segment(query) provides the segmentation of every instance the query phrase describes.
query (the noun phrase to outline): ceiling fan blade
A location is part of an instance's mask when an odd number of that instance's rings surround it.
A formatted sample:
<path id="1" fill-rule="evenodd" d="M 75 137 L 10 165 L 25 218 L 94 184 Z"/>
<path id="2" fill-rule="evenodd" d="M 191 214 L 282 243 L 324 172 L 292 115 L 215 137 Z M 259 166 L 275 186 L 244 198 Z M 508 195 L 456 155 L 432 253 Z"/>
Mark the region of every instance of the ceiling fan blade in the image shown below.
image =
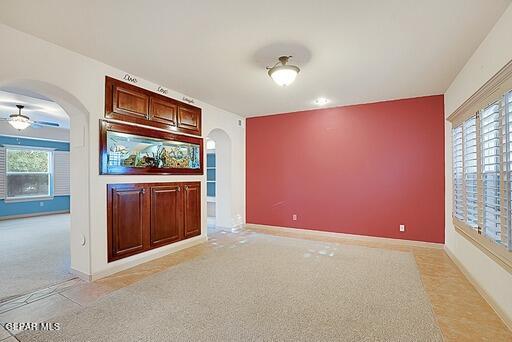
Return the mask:
<path id="1" fill-rule="evenodd" d="M 54 122 L 40 121 L 34 121 L 33 123 L 38 125 L 47 126 L 58 127 L 61 125 L 59 124 Z"/>

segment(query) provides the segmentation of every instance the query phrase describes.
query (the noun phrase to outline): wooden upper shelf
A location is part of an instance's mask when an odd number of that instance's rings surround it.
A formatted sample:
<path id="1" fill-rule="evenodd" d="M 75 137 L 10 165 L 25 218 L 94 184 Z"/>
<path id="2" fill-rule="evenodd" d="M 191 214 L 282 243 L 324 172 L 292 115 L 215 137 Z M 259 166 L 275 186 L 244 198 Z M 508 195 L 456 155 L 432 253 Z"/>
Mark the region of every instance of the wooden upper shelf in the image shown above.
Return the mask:
<path id="1" fill-rule="evenodd" d="M 201 109 L 196 107 L 121 81 L 107 76 L 105 84 L 105 118 L 117 120 L 166 129 L 173 132 L 179 132 L 201 136 Z"/>

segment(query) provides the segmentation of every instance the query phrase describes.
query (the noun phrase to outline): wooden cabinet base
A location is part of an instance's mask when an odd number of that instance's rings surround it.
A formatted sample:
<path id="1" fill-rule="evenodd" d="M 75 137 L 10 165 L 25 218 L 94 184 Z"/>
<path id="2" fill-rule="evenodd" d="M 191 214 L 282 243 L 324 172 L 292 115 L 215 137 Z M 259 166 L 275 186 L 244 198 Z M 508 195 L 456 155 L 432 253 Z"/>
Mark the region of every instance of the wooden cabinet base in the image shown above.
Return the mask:
<path id="1" fill-rule="evenodd" d="M 110 262 L 189 238 L 201 235 L 201 182 L 181 182 L 177 183 L 147 183 L 125 184 L 107 184 L 107 220 L 108 262 Z"/>

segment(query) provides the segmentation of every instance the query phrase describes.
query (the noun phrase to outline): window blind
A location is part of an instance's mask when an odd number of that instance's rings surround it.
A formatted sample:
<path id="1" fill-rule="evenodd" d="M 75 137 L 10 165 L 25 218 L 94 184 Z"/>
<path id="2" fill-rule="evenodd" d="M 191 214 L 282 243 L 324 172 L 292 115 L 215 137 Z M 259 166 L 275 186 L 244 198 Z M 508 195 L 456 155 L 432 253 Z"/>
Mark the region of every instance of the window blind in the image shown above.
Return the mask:
<path id="1" fill-rule="evenodd" d="M 70 195 L 70 165 L 69 152 L 63 151 L 56 151 L 53 153 L 54 165 L 54 196 L 59 196 Z"/>
<path id="2" fill-rule="evenodd" d="M 470 226 L 476 228 L 478 227 L 478 209 L 477 178 L 478 161 L 477 160 L 477 118 L 474 116 L 465 121 L 463 127 L 463 153 L 464 175 L 464 182 L 465 214 L 466 223 Z"/>
<path id="3" fill-rule="evenodd" d="M 506 246 L 509 251 L 512 251 L 512 171 L 512 91 L 508 91 L 504 96 L 502 113 L 503 112 L 502 124 L 503 137 L 502 150 L 503 154 L 502 163 L 502 178 L 503 198 L 501 222 L 502 227 L 507 229 L 502 229 L 501 236 L 501 243 Z"/>
<path id="4" fill-rule="evenodd" d="M 462 126 L 457 126 L 459 127 L 454 128 L 452 133 L 453 153 L 453 210 L 454 216 L 460 220 L 464 220 L 464 197 L 463 190 L 464 192 L 463 181 L 463 137 Z"/>
<path id="5" fill-rule="evenodd" d="M 512 219 L 511 215 L 512 197 L 512 90 L 502 94 L 501 99 L 495 100 L 452 129 L 453 185 L 453 215 L 456 227 L 463 227 L 470 238 L 479 243 L 481 247 L 499 262 L 512 272 L 512 238 L 511 233 Z"/>
<path id="6" fill-rule="evenodd" d="M 453 221 L 455 230 L 506 270 L 512 274 L 512 60 L 496 74 L 449 116 L 447 120 L 452 123 L 453 207 Z"/>
<path id="7" fill-rule="evenodd" d="M 483 233 L 488 237 L 499 243 L 501 242 L 501 177 L 500 171 L 501 161 L 502 135 L 501 130 L 502 124 L 500 106 L 499 100 L 479 112 L 480 118 L 480 132 L 482 179 L 483 196 L 482 223 Z"/>
<path id="8" fill-rule="evenodd" d="M 4 147 L 0 147 L 0 199 L 4 199 L 5 198 L 6 186 L 6 150 Z"/>

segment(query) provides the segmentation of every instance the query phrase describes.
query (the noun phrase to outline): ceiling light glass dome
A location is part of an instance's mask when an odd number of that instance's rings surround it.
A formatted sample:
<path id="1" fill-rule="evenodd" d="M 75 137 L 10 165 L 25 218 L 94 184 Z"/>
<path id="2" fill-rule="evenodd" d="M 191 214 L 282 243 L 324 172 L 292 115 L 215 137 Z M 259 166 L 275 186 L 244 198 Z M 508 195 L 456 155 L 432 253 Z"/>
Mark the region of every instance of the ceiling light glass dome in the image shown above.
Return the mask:
<path id="1" fill-rule="evenodd" d="M 300 70 L 297 66 L 287 64 L 291 56 L 281 56 L 278 63 L 272 67 L 268 67 L 268 74 L 274 81 L 277 85 L 284 87 L 289 85 L 294 82 Z"/>

